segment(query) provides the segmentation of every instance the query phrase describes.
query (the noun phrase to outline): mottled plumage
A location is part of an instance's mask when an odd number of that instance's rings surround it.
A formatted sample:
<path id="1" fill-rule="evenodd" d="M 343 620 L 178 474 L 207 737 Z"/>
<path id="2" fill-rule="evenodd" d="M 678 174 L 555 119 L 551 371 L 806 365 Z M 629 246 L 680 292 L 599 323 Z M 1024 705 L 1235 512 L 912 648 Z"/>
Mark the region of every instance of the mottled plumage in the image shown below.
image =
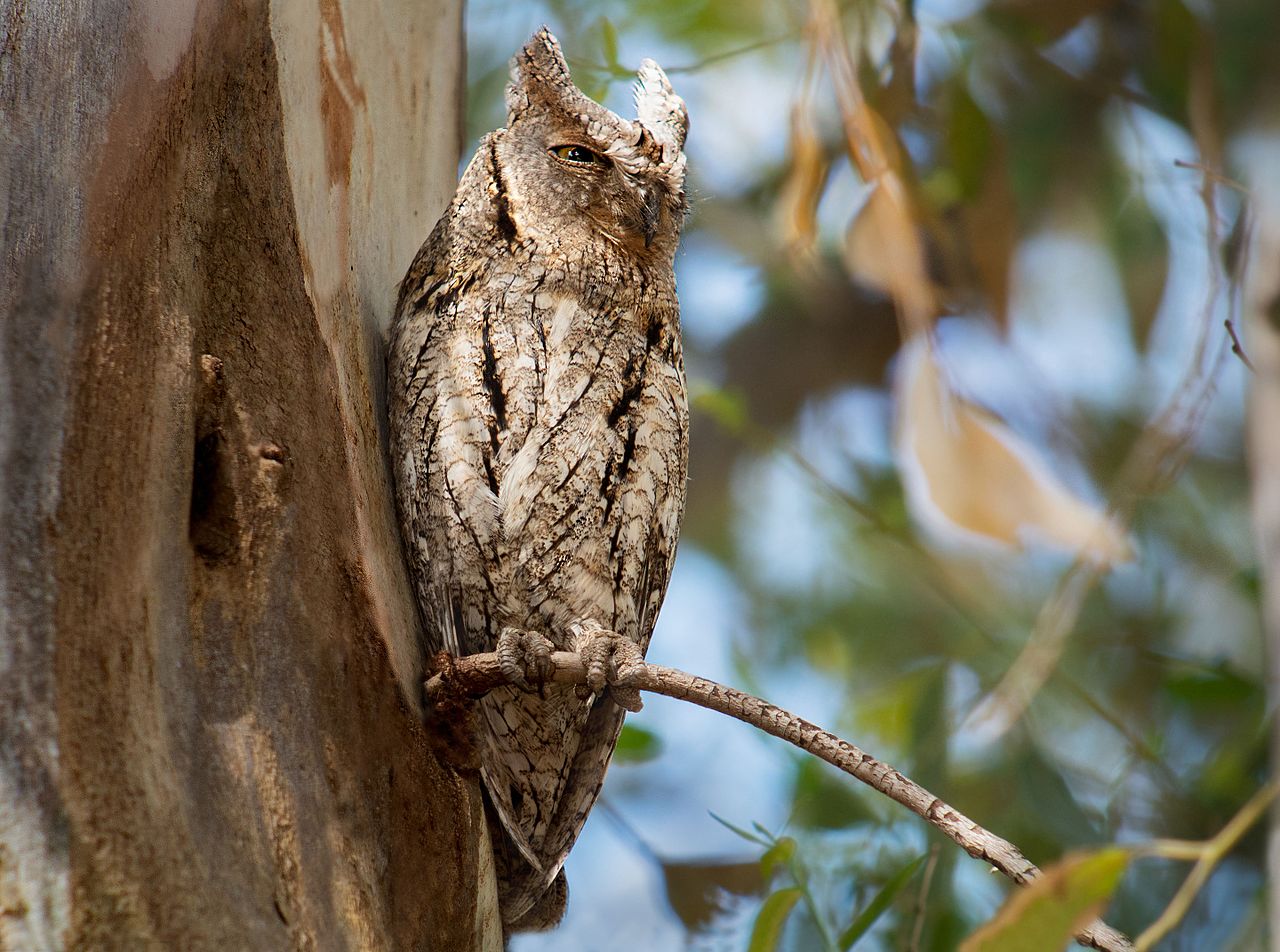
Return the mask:
<path id="1" fill-rule="evenodd" d="M 557 650 L 616 648 L 617 637 L 645 650 L 670 573 L 685 497 L 688 412 L 672 263 L 685 210 L 685 108 L 656 64 L 645 60 L 636 86 L 638 120 L 624 120 L 575 89 L 555 39 L 544 29 L 517 55 L 507 93 L 508 124 L 482 139 L 450 205 L 402 282 L 389 355 L 391 442 L 401 521 L 416 590 L 433 646 L 459 655 L 494 650 L 504 630 L 547 638 Z M 479 758 L 484 785 L 503 832 L 496 836 L 504 922 L 515 928 L 539 925 L 536 906 L 553 885 L 549 906 L 564 905 L 560 869 L 598 793 L 625 713 L 606 689 L 583 699 L 571 688 L 547 685 L 542 691 L 505 687 L 478 701 Z"/>

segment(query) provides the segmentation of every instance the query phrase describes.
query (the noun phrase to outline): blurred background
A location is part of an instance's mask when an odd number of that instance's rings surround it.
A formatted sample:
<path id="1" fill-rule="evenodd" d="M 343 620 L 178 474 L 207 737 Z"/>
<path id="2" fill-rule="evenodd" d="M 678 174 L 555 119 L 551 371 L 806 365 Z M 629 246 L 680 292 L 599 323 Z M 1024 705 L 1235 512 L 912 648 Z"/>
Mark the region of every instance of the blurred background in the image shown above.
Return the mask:
<path id="1" fill-rule="evenodd" d="M 738 0 L 513 3 L 473 0 L 468 11 L 469 143 L 500 124 L 508 58 L 544 22 L 559 36 L 581 88 L 625 115 L 639 59 L 658 59 L 689 106 L 690 215 L 677 267 L 693 418 L 688 511 L 673 580 L 648 657 L 755 692 L 831 729 L 892 764 L 1044 865 L 1076 847 L 1212 836 L 1266 780 L 1267 719 L 1262 640 L 1243 441 L 1247 340 L 1233 353 L 1250 183 L 1279 175 L 1280 5 L 1271 0 L 860 0 L 844 3 Z M 893 898 L 858 941 L 857 949 L 950 950 L 1000 906 L 1009 886 L 901 807 L 753 729 L 691 706 L 653 697 L 630 719 L 600 802 L 568 862 L 570 911 L 558 931 L 516 938 L 514 950 L 745 949 L 765 897 L 800 883 L 805 895 L 787 918 L 779 948 L 828 950 L 878 893 Z M 1263 832 L 1255 830 L 1218 869 L 1164 949 L 1261 949 L 1265 943 Z M 1133 936 L 1158 916 L 1187 872 L 1187 864 L 1143 859 L 1132 866 L 1105 917 Z"/>

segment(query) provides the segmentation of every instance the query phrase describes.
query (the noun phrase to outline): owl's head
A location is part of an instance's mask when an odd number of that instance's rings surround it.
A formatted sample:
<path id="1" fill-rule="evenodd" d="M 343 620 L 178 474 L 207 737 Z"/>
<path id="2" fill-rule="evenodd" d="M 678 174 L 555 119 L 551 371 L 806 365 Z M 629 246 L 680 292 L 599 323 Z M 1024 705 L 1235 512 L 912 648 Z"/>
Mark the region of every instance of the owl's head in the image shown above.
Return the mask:
<path id="1" fill-rule="evenodd" d="M 544 28 L 534 35 L 512 62 L 512 80 L 507 89 L 508 125 L 494 138 L 495 164 L 508 198 L 507 212 L 518 235 L 562 247 L 617 249 L 645 259 L 672 260 L 686 208 L 684 185 L 686 161 L 683 148 L 688 122 L 686 107 L 656 62 L 643 60 L 635 88 L 637 119 L 627 120 L 593 101 L 574 85 L 557 40 Z"/>

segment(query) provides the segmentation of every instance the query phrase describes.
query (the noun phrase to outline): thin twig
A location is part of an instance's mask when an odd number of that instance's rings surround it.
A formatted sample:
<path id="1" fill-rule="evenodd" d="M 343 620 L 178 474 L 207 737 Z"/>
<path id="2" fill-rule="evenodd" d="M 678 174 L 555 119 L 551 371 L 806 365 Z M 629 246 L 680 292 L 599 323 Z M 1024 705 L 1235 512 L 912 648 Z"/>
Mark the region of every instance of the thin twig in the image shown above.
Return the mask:
<path id="1" fill-rule="evenodd" d="M 1201 313 L 1200 334 L 1182 379 L 1160 413 L 1149 421 L 1123 464 L 1107 513 L 1124 524 L 1130 523 L 1141 498 L 1164 490 L 1194 451 L 1193 442 L 1216 390 L 1218 374 L 1227 351 L 1223 345 L 1211 361 L 1208 356 L 1215 339 L 1212 317 L 1222 284 L 1222 267 L 1217 254 L 1219 245 L 1214 178 L 1209 168 L 1178 161 L 1182 167 L 1199 169 L 1203 173 L 1200 194 L 1206 217 L 1205 237 L 1209 284 Z M 1076 626 L 1086 597 L 1104 575 L 1104 567 L 1089 563 L 1082 552 L 1064 574 L 1040 610 L 1026 645 L 999 683 L 969 716 L 968 723 L 982 719 L 991 737 L 999 737 L 1023 717 L 1037 693 L 1056 672 L 1067 643 Z M 1238 344 L 1231 321 L 1227 321 L 1232 341 Z M 1238 355 L 1248 363 L 1241 350 Z"/>
<path id="2" fill-rule="evenodd" d="M 1224 320 L 1224 326 L 1230 337 L 1232 344 L 1231 349 L 1232 353 L 1240 359 L 1249 371 L 1256 374 L 1256 369 L 1252 362 L 1245 352 L 1238 335 L 1232 319 L 1228 318 Z"/>
<path id="3" fill-rule="evenodd" d="M 820 489 L 868 523 L 869 528 L 913 560 L 909 577 L 924 579 L 935 596 L 975 633 L 993 647 L 1007 653 L 1008 645 L 994 633 L 980 614 L 986 610 L 974 601 L 972 592 L 952 580 L 926 548 L 911 534 L 889 524 L 877 510 L 829 479 L 793 445 L 784 442 L 764 427 L 747 422 L 735 427 L 725 427 L 725 431 L 758 451 L 779 453 L 794 465 Z M 1141 758 L 1155 768 L 1166 791 L 1171 794 L 1185 796 L 1171 770 L 1156 751 L 1126 720 L 1107 708 L 1069 673 L 1060 670 L 1056 672 L 1057 681 L 1076 699 L 1115 730 Z"/>
<path id="4" fill-rule="evenodd" d="M 694 63 L 667 67 L 663 70 L 668 76 L 698 72 L 715 64 L 793 40 L 798 33 L 793 32 L 779 36 L 764 39 L 707 56 Z M 615 80 L 634 80 L 636 71 L 626 66 L 616 65 L 603 65 L 597 62 L 570 57 L 569 64 L 574 70 L 581 69 L 602 74 L 611 82 Z"/>
<path id="5" fill-rule="evenodd" d="M 1247 196 L 1249 192 L 1248 188 L 1240 182 L 1221 173 L 1204 163 L 1174 158 L 1173 163 L 1176 168 L 1198 171 L 1215 182 L 1228 187 Z"/>
<path id="6" fill-rule="evenodd" d="M 1139 936 L 1134 948 L 1140 952 L 1151 949 L 1176 927 L 1185 915 L 1220 861 L 1231 851 L 1243 836 L 1261 817 L 1280 791 L 1280 782 L 1272 782 L 1256 793 L 1225 827 L 1209 841 L 1199 845 L 1199 857 L 1188 876 L 1160 917 Z M 1193 844 L 1174 842 L 1151 850 L 1157 855 L 1172 855 L 1182 858 Z"/>
<path id="7" fill-rule="evenodd" d="M 1040 875 L 1040 871 L 1011 843 L 986 830 L 890 766 L 840 738 L 795 715 L 761 699 L 716 682 L 667 667 L 645 663 L 629 672 L 628 686 L 690 702 L 748 723 L 829 763 L 904 806 L 940 830 L 972 856 L 986 862 L 1018 885 L 1025 885 Z M 428 702 L 458 696 L 478 696 L 509 683 L 494 652 L 453 659 L 424 685 Z M 1084 945 L 1107 952 L 1132 952 L 1133 947 L 1125 936 L 1098 920 L 1078 933 L 1075 938 Z M 586 669 L 578 653 L 556 652 L 550 656 L 555 669 L 549 679 L 552 683 L 581 685 L 586 683 Z"/>
<path id="8" fill-rule="evenodd" d="M 907 952 L 919 952 L 920 945 L 925 920 L 926 906 L 940 854 L 939 844 L 935 843 L 930 846 L 929 856 L 922 879 L 922 883 L 916 899 L 914 920 Z"/>

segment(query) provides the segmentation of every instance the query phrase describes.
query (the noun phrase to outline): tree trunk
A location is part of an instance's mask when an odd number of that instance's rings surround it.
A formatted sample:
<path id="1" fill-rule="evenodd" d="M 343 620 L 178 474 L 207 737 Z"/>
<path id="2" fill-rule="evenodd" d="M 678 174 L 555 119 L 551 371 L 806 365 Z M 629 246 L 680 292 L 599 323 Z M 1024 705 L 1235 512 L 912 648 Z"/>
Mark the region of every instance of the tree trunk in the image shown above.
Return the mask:
<path id="1" fill-rule="evenodd" d="M 1274 136 L 1279 124 L 1272 122 L 1269 136 L 1258 139 L 1269 144 L 1253 156 L 1250 203 L 1251 235 L 1244 298 L 1248 355 L 1255 370 L 1250 377 L 1248 436 L 1254 524 L 1258 547 L 1269 660 L 1269 694 L 1272 711 L 1280 698 L 1280 190 L 1274 181 L 1273 164 L 1278 158 Z M 1280 807 L 1273 807 L 1269 833 L 1268 856 L 1271 949 L 1280 949 Z M 1273 721 L 1271 755 L 1273 777 L 1280 769 L 1280 726 Z"/>
<path id="2" fill-rule="evenodd" d="M 501 944 L 477 785 L 439 761 L 420 725 L 421 652 L 388 483 L 382 404 L 382 342 L 397 282 L 454 187 L 460 124 L 462 42 L 460 0 L 6 0 L 0 7 L 0 201 L 4 256 L 0 295 L 0 609 L 0 946 L 7 949 L 477 949 Z"/>

